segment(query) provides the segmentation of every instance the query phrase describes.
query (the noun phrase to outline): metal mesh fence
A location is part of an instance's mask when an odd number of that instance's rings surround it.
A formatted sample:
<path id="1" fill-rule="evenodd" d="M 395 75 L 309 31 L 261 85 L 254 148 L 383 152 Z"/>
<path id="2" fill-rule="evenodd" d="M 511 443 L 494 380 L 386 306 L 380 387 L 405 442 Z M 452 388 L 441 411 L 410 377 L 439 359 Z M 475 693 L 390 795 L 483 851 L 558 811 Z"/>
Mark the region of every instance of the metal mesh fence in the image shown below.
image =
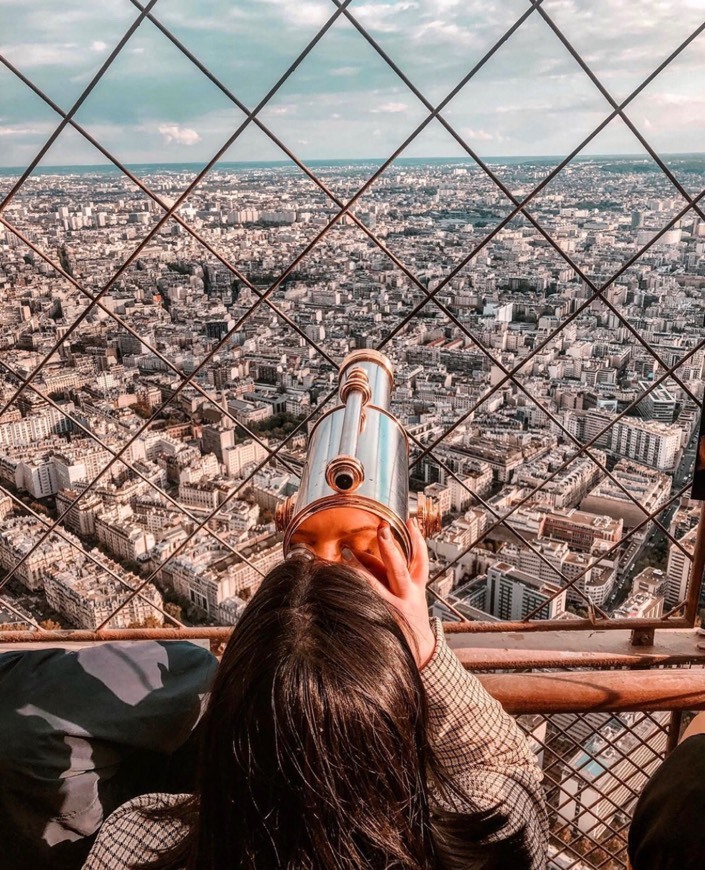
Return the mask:
<path id="1" fill-rule="evenodd" d="M 548 866 L 552 868 L 627 868 L 627 836 L 637 801 L 644 787 L 666 757 L 676 747 L 695 713 L 688 707 L 701 707 L 702 668 L 699 664 L 632 671 L 615 668 L 587 672 L 531 669 L 520 674 L 485 676 L 486 684 L 518 716 L 517 720 L 528 737 L 543 772 L 550 833 Z"/>
<path id="2" fill-rule="evenodd" d="M 623 868 L 627 866 L 627 834 L 634 807 L 644 785 L 665 757 L 671 718 L 668 712 L 561 714 L 545 716 L 521 717 L 519 721 L 532 743 L 543 768 L 550 828 L 549 866 L 555 868 Z"/>
<path id="3" fill-rule="evenodd" d="M 705 22 L 695 29 L 623 99 L 615 99 L 539 0 L 533 0 L 441 101 L 429 100 L 362 22 L 353 2 L 332 1 L 327 20 L 252 109 L 161 21 L 156 0 L 145 5 L 133 0 L 135 19 L 74 103 L 64 110 L 17 64 L 1 56 L 5 70 L 55 114 L 59 123 L 27 166 L 4 190 L 0 210 L 5 249 L 23 252 L 25 259 L 81 299 L 25 366 L 0 362 L 7 388 L 0 402 L 0 421 L 19 409 L 24 420 L 40 407 L 55 431 L 72 432 L 90 454 L 90 471 L 78 484 L 64 486 L 53 510 L 27 498 L 6 474 L 0 489 L 15 517 L 0 545 L 3 573 L 0 590 L 18 581 L 36 592 L 51 565 L 53 601 L 78 624 L 94 629 L 182 623 L 179 609 L 164 603 L 157 587 L 172 589 L 203 553 L 208 554 L 208 574 L 216 579 L 231 570 L 233 592 L 249 594 L 276 559 L 277 551 L 264 545 L 267 534 L 244 542 L 229 534 L 237 518 L 232 506 L 242 503 L 263 471 L 294 474 L 301 468 L 300 437 L 335 396 L 333 372 L 342 359 L 340 341 L 331 342 L 298 313 L 286 298 L 290 283 L 315 272 L 317 254 L 338 249 L 371 272 L 382 262 L 405 288 L 406 305 L 382 323 L 370 343 L 395 355 L 404 338 L 431 313 L 487 376 L 479 389 L 468 392 L 459 415 L 429 429 L 409 425 L 412 476 L 429 469 L 456 488 L 465 507 L 480 509 L 483 519 L 431 575 L 428 588 L 450 619 L 478 617 L 456 594 L 448 595 L 443 582 L 451 575 L 460 580 L 466 558 L 492 541 L 513 544 L 534 559 L 536 573 L 547 579 L 546 593 L 520 617 L 526 623 L 556 615 L 556 602 L 569 593 L 580 618 L 561 622 L 561 628 L 627 624 L 609 616 L 591 582 L 632 549 L 632 560 L 656 539 L 680 560 L 681 577 L 692 576 L 666 610 L 670 625 L 694 623 L 702 573 L 702 523 L 690 537 L 673 528 L 672 519 L 689 487 L 689 473 L 677 474 L 671 494 L 645 505 L 603 448 L 616 431 L 665 385 L 671 385 L 696 420 L 703 393 L 693 372 L 702 369 L 705 340 L 700 333 L 680 338 L 672 348 L 621 311 L 619 293 L 638 265 L 659 250 L 666 236 L 686 218 L 704 222 L 703 191 L 690 192 L 627 113 L 628 106 L 702 34 Z M 451 103 L 529 22 L 537 22 L 562 45 L 605 100 L 605 115 L 564 158 L 532 184 L 518 186 L 480 155 L 452 118 Z M 151 26 L 238 114 L 231 133 L 199 171 L 180 177 L 178 195 L 163 195 L 161 186 L 130 168 L 77 118 L 139 27 Z M 265 112 L 315 49 L 345 23 L 422 108 L 422 119 L 372 172 L 360 170 L 344 196 L 325 172 L 304 163 Z M 368 218 L 370 200 L 388 180 L 398 161 L 432 124 L 442 128 L 495 197 L 501 218 L 460 246 L 454 265 L 432 282 L 407 265 L 388 235 L 377 232 Z M 542 215 L 540 203 L 614 119 L 624 124 L 659 171 L 659 183 L 671 192 L 672 208 L 646 241 L 635 240 L 606 274 L 595 275 Z M 132 250 L 104 280 L 91 273 L 90 262 L 77 263 L 61 237 L 50 251 L 25 215 L 26 200 L 37 195 L 36 174 L 53 145 L 67 130 L 87 143 L 119 171 L 125 195 L 143 203 Z M 278 148 L 319 210 L 309 239 L 297 250 L 285 246 L 244 267 L 242 251 L 223 241 L 207 222 L 195 220 L 194 198 L 222 182 L 218 166 L 241 137 L 253 131 Z M 513 363 L 452 302 L 454 283 L 517 227 L 545 249 L 578 290 L 571 308 L 552 318 L 530 349 Z M 137 286 L 142 261 L 154 250 L 173 250 L 176 238 L 182 259 L 219 267 L 240 290 L 232 315 L 216 325 L 203 356 L 176 359 L 145 321 L 134 318 L 120 301 L 125 286 Z M 653 377 L 589 432 L 580 429 L 579 420 L 555 412 L 530 375 L 559 343 L 570 342 L 571 326 L 596 314 L 622 333 Z M 291 334 L 291 350 L 315 358 L 323 387 L 282 437 L 266 435 L 220 398 L 216 366 L 225 364 L 237 338 L 265 339 L 272 323 Z M 522 496 L 509 503 L 478 488 L 458 464 L 458 437 L 474 416 L 488 414 L 507 387 L 528 415 L 541 419 L 562 450 L 538 480 L 528 480 Z M 630 529 L 574 563 L 559 563 L 520 520 L 524 507 L 547 503 L 581 462 L 637 515 Z M 249 468 L 224 489 L 187 504 L 176 492 L 167 456 L 157 469 L 143 449 L 150 432 L 194 431 L 187 409 L 195 404 L 215 412 L 252 445 Z M 136 348 L 171 379 L 168 389 L 140 398 L 140 419 L 108 439 L 91 409 L 64 401 L 83 376 L 76 359 L 101 343 L 95 327 L 109 322 L 123 358 Z M 126 570 L 119 530 L 120 506 L 114 488 L 137 485 L 132 503 L 145 528 L 162 521 L 174 529 L 155 558 Z M 102 549 L 88 549 L 81 525 L 97 495 L 113 505 L 101 527 Z M 1 605 L 40 633 L 46 629 L 22 607 L 20 599 L 3 596 Z M 206 584 L 193 580 L 190 603 L 209 613 L 214 607 Z M 85 617 L 84 603 L 99 576 L 109 590 Z M 59 582 L 79 565 L 87 585 Z M 72 375 L 58 393 L 57 361 Z M 556 528 L 557 540 L 576 531 Z M 184 316 L 172 302 L 171 319 Z"/>

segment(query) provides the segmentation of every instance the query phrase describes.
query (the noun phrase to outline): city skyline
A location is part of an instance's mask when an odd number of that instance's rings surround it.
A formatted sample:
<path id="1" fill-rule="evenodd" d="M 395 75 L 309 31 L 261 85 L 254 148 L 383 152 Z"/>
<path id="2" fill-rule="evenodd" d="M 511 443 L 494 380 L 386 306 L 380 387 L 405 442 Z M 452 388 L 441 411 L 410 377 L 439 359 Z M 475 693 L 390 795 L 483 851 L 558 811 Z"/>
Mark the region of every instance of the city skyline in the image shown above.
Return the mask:
<path id="1" fill-rule="evenodd" d="M 615 161 L 633 160 L 651 164 L 655 173 L 663 171 L 650 157 L 638 152 L 628 153 L 578 154 L 570 162 Z M 478 167 L 470 156 L 425 155 L 414 157 L 397 157 L 392 165 L 401 164 L 422 165 L 426 163 L 457 163 Z M 33 174 L 52 174 L 52 170 L 85 170 L 87 174 L 92 170 L 107 170 L 118 173 L 122 172 L 114 163 L 104 162 L 88 164 L 41 164 L 33 170 Z M 210 170 L 246 168 L 287 167 L 296 168 L 290 159 L 272 160 L 217 161 Z M 512 164 L 537 164 L 558 159 L 562 155 L 554 154 L 520 155 L 497 155 L 484 155 L 483 160 L 488 163 L 506 162 Z M 369 158 L 339 157 L 327 157 L 315 158 L 306 162 L 312 166 L 328 166 L 335 167 L 347 164 L 359 165 L 380 162 L 384 159 L 380 154 Z M 178 171 L 182 168 L 195 168 L 201 166 L 199 162 L 178 161 L 172 162 L 156 161 L 149 163 L 125 163 L 127 169 L 144 168 Z M 705 151 L 687 152 L 663 152 L 660 157 L 672 159 L 705 159 Z M 15 171 L 22 173 L 27 166 L 10 166 L 0 165 L 0 174 L 8 175 Z"/>

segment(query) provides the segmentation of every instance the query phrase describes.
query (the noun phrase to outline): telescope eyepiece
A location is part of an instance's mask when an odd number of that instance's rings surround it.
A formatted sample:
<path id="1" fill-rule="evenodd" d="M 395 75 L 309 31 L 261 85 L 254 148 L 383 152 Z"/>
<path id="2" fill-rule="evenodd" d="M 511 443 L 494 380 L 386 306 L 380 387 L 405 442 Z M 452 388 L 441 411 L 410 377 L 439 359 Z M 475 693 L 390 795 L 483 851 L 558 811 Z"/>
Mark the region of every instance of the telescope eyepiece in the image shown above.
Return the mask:
<path id="1" fill-rule="evenodd" d="M 349 493 L 355 491 L 363 481 L 365 476 L 363 466 L 355 456 L 338 456 L 330 461 L 326 469 L 326 481 L 331 489 L 339 493 Z"/>
<path id="2" fill-rule="evenodd" d="M 341 491 L 346 491 L 352 488 L 353 484 L 353 479 L 351 475 L 347 473 L 343 472 L 343 473 L 338 474 L 335 480 L 336 487 Z"/>

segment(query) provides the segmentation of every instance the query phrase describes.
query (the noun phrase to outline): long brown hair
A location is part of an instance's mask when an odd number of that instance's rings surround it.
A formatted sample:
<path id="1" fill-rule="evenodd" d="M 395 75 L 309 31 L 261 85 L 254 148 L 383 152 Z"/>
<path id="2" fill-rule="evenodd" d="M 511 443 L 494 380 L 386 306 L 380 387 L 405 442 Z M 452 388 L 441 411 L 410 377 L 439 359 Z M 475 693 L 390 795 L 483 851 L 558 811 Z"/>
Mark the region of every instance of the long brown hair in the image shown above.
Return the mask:
<path id="1" fill-rule="evenodd" d="M 478 844 L 499 829 L 504 819 L 493 813 L 460 814 L 431 812 L 428 784 L 441 791 L 453 788 L 435 759 L 427 737 L 427 706 L 422 681 L 400 619 L 355 569 L 330 563 L 293 557 L 270 571 L 235 627 L 215 679 L 202 727 L 202 749 L 195 794 L 178 807 L 152 812 L 152 817 L 181 819 L 189 833 L 141 867 L 204 870 L 283 868 L 287 870 L 358 870 L 363 867 L 385 870 L 431 870 L 437 868 L 525 868 L 530 863 L 512 841 L 485 847 Z"/>

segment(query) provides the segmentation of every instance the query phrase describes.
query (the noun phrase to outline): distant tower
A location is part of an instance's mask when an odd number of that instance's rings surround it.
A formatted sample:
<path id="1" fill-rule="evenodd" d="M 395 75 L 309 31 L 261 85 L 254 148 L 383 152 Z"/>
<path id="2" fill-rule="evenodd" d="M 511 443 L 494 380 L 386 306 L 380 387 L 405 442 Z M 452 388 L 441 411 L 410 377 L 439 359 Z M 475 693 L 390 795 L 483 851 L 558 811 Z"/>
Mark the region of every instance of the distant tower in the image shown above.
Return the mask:
<path id="1" fill-rule="evenodd" d="M 223 413 L 221 421 L 222 426 L 226 429 L 232 429 L 234 425 L 228 409 L 227 403 L 227 399 L 226 394 L 224 389 L 221 394 L 221 409 Z"/>

